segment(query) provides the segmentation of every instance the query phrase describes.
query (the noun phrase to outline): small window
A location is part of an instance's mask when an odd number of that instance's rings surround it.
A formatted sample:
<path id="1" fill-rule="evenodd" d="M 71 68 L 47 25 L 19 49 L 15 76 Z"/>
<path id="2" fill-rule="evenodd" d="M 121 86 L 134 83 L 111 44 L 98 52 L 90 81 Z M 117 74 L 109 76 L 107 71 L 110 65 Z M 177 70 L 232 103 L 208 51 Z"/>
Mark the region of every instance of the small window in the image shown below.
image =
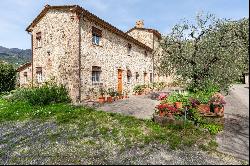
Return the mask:
<path id="1" fill-rule="evenodd" d="M 150 73 L 150 83 L 154 82 L 153 81 L 153 73 Z"/>
<path id="2" fill-rule="evenodd" d="M 41 32 L 39 32 L 37 33 L 36 34 L 37 47 L 41 47 Z"/>
<path id="3" fill-rule="evenodd" d="M 128 55 L 130 56 L 132 48 L 132 46 L 129 42 L 127 46 Z"/>
<path id="4" fill-rule="evenodd" d="M 95 66 L 93 66 L 92 69 L 92 84 L 95 85 L 99 85 L 100 83 L 101 69 L 101 67 Z"/>
<path id="5" fill-rule="evenodd" d="M 92 43 L 96 45 L 100 45 L 100 38 L 101 37 L 94 35 L 92 37 Z"/>
<path id="6" fill-rule="evenodd" d="M 144 73 L 144 83 L 146 83 L 147 77 L 147 73 L 145 71 Z"/>
<path id="7" fill-rule="evenodd" d="M 148 56 L 147 51 L 144 51 L 144 54 L 146 58 Z"/>
<path id="8" fill-rule="evenodd" d="M 38 83 L 42 83 L 43 82 L 42 69 L 41 67 L 37 67 L 36 69 L 37 81 Z"/>
<path id="9" fill-rule="evenodd" d="M 128 70 L 127 73 L 127 83 L 130 84 L 131 82 L 131 80 L 132 74 L 130 70 Z"/>
<path id="10" fill-rule="evenodd" d="M 92 43 L 96 45 L 100 45 L 100 40 L 102 36 L 102 31 L 100 29 L 93 27 L 92 28 Z"/>
<path id="11" fill-rule="evenodd" d="M 27 83 L 28 81 L 27 76 L 27 72 L 24 72 L 24 83 Z"/>
<path id="12" fill-rule="evenodd" d="M 137 71 L 135 75 L 136 75 L 136 82 L 140 81 L 139 80 L 139 73 Z"/>

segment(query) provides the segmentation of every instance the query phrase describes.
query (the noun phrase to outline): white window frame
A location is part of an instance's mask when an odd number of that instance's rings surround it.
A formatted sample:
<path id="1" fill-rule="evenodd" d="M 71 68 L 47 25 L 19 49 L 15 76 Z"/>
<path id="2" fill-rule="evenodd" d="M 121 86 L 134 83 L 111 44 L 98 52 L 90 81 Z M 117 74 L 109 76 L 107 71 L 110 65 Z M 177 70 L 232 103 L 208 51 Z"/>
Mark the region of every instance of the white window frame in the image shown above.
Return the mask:
<path id="1" fill-rule="evenodd" d="M 101 71 L 92 71 L 91 75 L 92 73 L 92 85 L 96 85 L 101 83 Z"/>
<path id="2" fill-rule="evenodd" d="M 101 37 L 95 34 L 93 34 L 92 37 L 92 43 L 96 45 L 100 45 L 100 41 Z"/>
<path id="3" fill-rule="evenodd" d="M 37 75 L 37 81 L 38 83 L 42 83 L 43 81 L 42 71 L 40 71 L 36 73 Z"/>

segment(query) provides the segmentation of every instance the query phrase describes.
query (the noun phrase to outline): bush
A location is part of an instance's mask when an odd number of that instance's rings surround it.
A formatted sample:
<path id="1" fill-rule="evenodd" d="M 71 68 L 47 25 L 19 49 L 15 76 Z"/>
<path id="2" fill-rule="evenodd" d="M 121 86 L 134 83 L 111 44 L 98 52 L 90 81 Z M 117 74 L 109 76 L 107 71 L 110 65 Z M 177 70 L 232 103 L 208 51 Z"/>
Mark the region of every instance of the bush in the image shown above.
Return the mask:
<path id="1" fill-rule="evenodd" d="M 142 93 L 144 91 L 145 85 L 136 85 L 133 89 L 134 92 L 137 93 Z"/>
<path id="2" fill-rule="evenodd" d="M 15 88 L 16 76 L 16 72 L 13 66 L 9 64 L 3 63 L 0 62 L 0 93 L 5 92 L 7 92 L 13 90 Z"/>
<path id="3" fill-rule="evenodd" d="M 23 101 L 27 102 L 32 105 L 47 105 L 53 103 L 59 103 L 70 102 L 70 97 L 69 99 L 68 93 L 65 87 L 61 85 L 59 86 L 52 84 L 45 84 L 40 87 L 30 88 L 25 88 L 17 90 L 13 92 L 13 96 L 10 99 L 13 101 Z"/>

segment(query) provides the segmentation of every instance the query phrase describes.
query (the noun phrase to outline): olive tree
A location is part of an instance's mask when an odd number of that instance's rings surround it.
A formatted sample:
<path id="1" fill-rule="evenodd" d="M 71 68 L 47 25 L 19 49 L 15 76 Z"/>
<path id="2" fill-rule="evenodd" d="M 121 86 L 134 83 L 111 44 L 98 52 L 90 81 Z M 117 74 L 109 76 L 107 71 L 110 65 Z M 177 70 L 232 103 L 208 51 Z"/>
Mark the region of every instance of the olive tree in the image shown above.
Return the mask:
<path id="1" fill-rule="evenodd" d="M 207 88 L 210 84 L 216 85 L 225 90 L 236 80 L 242 75 L 242 72 L 248 68 L 248 36 L 249 32 L 248 23 L 248 19 L 244 19 L 239 21 L 232 21 L 224 19 L 217 19 L 213 14 L 202 15 L 204 14 L 198 14 L 195 23 L 190 23 L 186 21 L 173 27 L 172 32 L 164 38 L 161 44 L 164 51 L 161 60 L 161 70 L 168 74 L 173 74 L 173 73 L 186 82 L 190 89 L 197 90 Z"/>

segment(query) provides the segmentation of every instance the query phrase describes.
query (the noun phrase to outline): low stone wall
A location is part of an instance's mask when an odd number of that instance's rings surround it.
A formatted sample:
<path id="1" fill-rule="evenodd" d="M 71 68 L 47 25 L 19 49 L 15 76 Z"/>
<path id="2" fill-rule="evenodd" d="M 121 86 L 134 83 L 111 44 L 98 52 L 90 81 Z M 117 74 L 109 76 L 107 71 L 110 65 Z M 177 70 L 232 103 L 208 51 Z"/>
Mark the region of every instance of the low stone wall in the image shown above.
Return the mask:
<path id="1" fill-rule="evenodd" d="M 153 121 L 160 124 L 162 126 L 166 126 L 168 124 L 183 125 L 184 125 L 184 121 L 180 120 L 176 120 L 168 117 L 166 116 L 163 117 L 156 114 L 153 114 Z"/>

